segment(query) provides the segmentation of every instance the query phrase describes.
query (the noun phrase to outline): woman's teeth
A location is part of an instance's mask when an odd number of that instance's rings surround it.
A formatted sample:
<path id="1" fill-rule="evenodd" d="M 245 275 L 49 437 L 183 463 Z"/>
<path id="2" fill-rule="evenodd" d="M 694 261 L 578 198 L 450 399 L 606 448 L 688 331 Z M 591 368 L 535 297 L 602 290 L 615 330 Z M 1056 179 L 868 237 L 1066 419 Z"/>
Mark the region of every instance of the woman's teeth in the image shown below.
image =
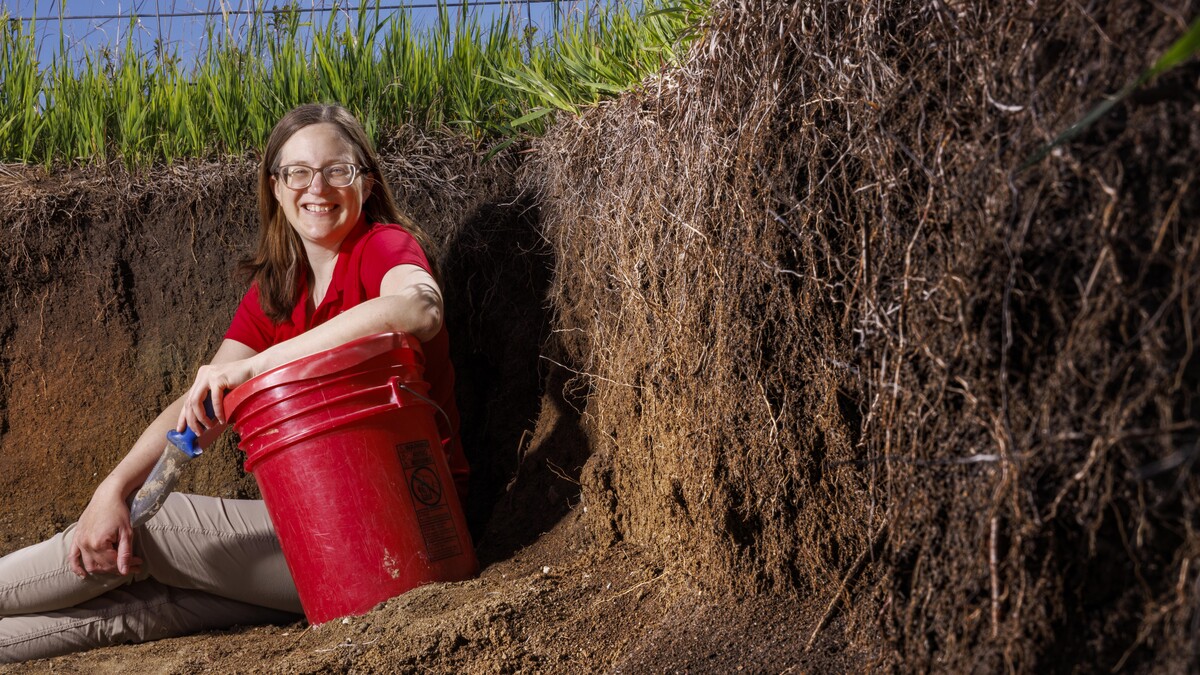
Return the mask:
<path id="1" fill-rule="evenodd" d="M 334 207 L 331 205 L 319 205 L 309 204 L 304 206 L 305 210 L 312 212 L 319 213 L 325 213 L 331 211 Z"/>

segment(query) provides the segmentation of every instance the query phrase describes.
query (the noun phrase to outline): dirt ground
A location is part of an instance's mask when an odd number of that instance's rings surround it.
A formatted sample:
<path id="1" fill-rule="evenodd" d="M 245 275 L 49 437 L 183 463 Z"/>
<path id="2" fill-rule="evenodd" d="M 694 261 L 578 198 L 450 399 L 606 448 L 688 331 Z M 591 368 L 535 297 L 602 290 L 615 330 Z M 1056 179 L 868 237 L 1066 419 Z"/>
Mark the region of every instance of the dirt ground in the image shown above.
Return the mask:
<path id="1" fill-rule="evenodd" d="M 255 627 L 93 651 L 9 667 L 9 673 L 63 672 L 160 673 L 238 672 L 243 673 L 392 672 L 452 673 L 583 672 L 847 672 L 865 667 L 865 661 L 848 656 L 842 645 L 824 641 L 807 654 L 797 647 L 798 637 L 806 640 L 815 622 L 811 610 L 784 598 L 731 599 L 704 596 L 689 580 L 662 569 L 635 547 L 618 545 L 596 553 L 580 546 L 574 513 L 531 546 L 486 567 L 477 580 L 426 586 L 384 603 L 369 614 L 314 627 L 303 624 Z"/>

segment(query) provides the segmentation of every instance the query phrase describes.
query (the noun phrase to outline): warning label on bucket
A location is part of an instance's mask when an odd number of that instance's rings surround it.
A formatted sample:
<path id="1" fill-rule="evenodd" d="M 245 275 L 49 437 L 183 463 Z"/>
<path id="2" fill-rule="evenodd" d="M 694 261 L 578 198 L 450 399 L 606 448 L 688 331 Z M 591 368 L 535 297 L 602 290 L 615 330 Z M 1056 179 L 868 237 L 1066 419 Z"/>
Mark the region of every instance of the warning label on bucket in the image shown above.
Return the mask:
<path id="1" fill-rule="evenodd" d="M 427 467 L 420 467 L 412 472 L 409 482 L 413 497 L 425 506 L 436 506 L 441 500 L 441 487 L 437 477 L 433 470 Z"/>
<path id="2" fill-rule="evenodd" d="M 451 557 L 462 553 L 459 537 L 449 508 L 444 498 L 444 490 L 434 467 L 434 461 L 428 441 L 422 440 L 397 445 L 397 451 L 404 469 L 420 530 L 431 562 Z"/>

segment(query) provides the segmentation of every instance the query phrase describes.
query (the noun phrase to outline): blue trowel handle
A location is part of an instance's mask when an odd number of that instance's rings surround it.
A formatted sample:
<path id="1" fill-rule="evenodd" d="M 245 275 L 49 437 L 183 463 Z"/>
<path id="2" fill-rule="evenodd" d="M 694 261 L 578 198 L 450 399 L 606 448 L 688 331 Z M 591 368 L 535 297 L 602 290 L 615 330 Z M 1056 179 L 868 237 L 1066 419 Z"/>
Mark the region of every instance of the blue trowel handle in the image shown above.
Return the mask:
<path id="1" fill-rule="evenodd" d="M 168 441 L 190 457 L 193 458 L 202 453 L 202 448 L 195 445 L 198 435 L 192 428 L 187 426 L 183 432 L 179 432 L 173 429 L 167 432 L 166 437 Z M 207 415 L 211 418 L 215 416 L 215 414 L 210 397 L 205 400 L 204 404 Z"/>

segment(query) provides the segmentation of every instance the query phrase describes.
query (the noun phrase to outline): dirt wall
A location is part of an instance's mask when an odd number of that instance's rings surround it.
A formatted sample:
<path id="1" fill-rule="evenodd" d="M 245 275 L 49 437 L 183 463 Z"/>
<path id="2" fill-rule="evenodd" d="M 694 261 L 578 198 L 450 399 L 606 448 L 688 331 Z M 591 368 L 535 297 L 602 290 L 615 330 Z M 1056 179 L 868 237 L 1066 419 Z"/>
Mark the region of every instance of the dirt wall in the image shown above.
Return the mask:
<path id="1" fill-rule="evenodd" d="M 39 169 L 13 171 L 3 176 L 5 198 L 2 254 L 3 338 L 2 434 L 0 441 L 4 503 L 3 543 L 5 550 L 40 539 L 75 519 L 98 481 L 119 459 L 161 407 L 186 387 L 184 380 L 214 349 L 238 299 L 232 276 L 235 261 L 254 240 L 252 168 L 240 160 L 230 164 L 177 167 L 149 176 L 132 174 L 116 166 L 99 170 L 49 173 Z M 244 496 L 254 489 L 239 469 L 235 454 L 227 449 L 207 455 L 186 480 L 186 487 L 224 496 Z"/>
<path id="2" fill-rule="evenodd" d="M 1196 3 L 870 3 L 720 2 L 710 30 L 682 68 L 648 80 L 636 92 L 556 127 L 541 143 L 528 179 L 539 191 L 546 232 L 555 249 L 554 305 L 557 330 L 591 393 L 585 413 L 595 452 L 584 473 L 584 500 L 596 538 L 650 546 L 712 586 L 750 594 L 767 588 L 826 598 L 829 617 L 842 615 L 861 644 L 878 644 L 907 669 L 972 670 L 1196 666 L 1192 623 L 1197 596 L 1196 481 L 1193 472 L 1200 404 L 1196 350 L 1200 192 L 1196 191 L 1198 66 L 1194 61 L 1126 101 L 1081 137 L 1024 173 L 1017 168 L 1042 145 L 1134 77 L 1186 29 Z"/>

